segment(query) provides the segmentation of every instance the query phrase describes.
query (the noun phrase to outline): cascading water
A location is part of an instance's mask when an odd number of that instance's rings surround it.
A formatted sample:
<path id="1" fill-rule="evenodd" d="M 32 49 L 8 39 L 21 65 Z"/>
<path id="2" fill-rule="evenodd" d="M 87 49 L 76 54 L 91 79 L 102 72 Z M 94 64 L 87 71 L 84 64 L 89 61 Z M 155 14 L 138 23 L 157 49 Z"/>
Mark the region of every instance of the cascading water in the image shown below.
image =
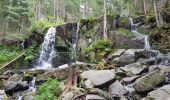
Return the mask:
<path id="1" fill-rule="evenodd" d="M 149 50 L 150 50 L 151 46 L 150 48 L 149 40 L 149 36 L 147 35 L 142 34 L 137 31 L 137 28 L 138 24 L 134 24 L 133 20 L 130 16 L 129 20 L 131 25 L 131 30 L 134 34 L 135 37 L 140 39 L 144 39 L 144 44 L 145 42 L 144 49 Z"/>
<path id="2" fill-rule="evenodd" d="M 76 53 L 77 48 L 78 36 L 80 23 L 78 21 L 77 26 L 77 28 L 76 33 L 72 35 L 72 47 L 71 58 L 72 62 L 76 62 L 77 58 L 77 51 Z"/>
<path id="3" fill-rule="evenodd" d="M 52 60 L 55 56 L 56 53 L 54 48 L 55 42 L 56 29 L 54 27 L 50 27 L 52 28 L 49 28 L 48 32 L 47 32 L 45 37 L 44 38 L 44 42 L 43 42 L 41 51 L 40 56 L 37 63 L 38 63 L 37 67 L 35 68 L 40 69 L 50 69 L 52 66 Z"/>
<path id="4" fill-rule="evenodd" d="M 36 92 L 35 79 L 37 78 L 33 77 L 33 80 L 30 82 L 29 87 L 29 91 L 32 92 Z"/>

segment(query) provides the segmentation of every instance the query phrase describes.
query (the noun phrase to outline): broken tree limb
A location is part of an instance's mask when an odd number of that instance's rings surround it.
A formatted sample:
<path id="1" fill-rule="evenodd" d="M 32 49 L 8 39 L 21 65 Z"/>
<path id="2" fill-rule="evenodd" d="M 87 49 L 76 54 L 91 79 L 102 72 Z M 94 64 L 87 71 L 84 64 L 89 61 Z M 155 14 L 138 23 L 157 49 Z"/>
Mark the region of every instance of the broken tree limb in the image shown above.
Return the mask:
<path id="1" fill-rule="evenodd" d="M 15 58 L 0 68 L 0 70 L 4 69 L 5 68 L 11 64 L 16 61 L 20 58 L 24 56 L 26 52 L 23 52 L 20 54 Z"/>

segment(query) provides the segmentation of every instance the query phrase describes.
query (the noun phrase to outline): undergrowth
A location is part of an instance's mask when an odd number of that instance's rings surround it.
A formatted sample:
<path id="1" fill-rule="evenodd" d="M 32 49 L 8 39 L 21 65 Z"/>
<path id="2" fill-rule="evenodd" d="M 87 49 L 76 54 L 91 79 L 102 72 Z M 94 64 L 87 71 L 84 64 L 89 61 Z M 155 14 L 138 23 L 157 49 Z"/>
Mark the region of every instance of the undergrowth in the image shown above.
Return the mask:
<path id="1" fill-rule="evenodd" d="M 38 93 L 36 97 L 35 96 L 35 100 L 59 100 L 59 97 L 61 93 L 61 89 L 59 87 L 59 82 L 58 81 L 53 79 L 49 79 L 49 80 L 38 87 Z"/>

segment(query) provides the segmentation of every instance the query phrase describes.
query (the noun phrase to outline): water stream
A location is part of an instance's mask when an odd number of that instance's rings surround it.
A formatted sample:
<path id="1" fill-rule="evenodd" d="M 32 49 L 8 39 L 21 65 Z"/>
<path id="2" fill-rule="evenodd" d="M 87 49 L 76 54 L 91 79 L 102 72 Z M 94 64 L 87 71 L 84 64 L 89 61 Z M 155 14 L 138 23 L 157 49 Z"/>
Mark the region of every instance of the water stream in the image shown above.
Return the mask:
<path id="1" fill-rule="evenodd" d="M 131 26 L 131 31 L 133 32 L 135 37 L 139 39 L 143 39 L 144 41 L 144 49 L 146 50 L 150 50 L 151 46 L 150 48 L 149 37 L 148 35 L 144 35 L 144 34 L 138 32 L 137 29 L 137 28 L 139 24 L 138 23 L 136 24 L 135 25 L 132 18 L 129 18 L 129 19 Z"/>
<path id="2" fill-rule="evenodd" d="M 76 62 L 77 60 L 77 48 L 78 36 L 80 24 L 80 22 L 78 22 L 77 25 L 77 29 L 75 33 L 75 34 L 72 35 L 72 44 L 71 57 L 71 62 Z"/>
<path id="3" fill-rule="evenodd" d="M 55 42 L 56 30 L 54 27 L 50 27 L 52 28 L 49 28 L 48 32 L 47 32 L 45 37 L 44 38 L 44 42 L 43 42 L 40 54 L 40 56 L 37 63 L 36 69 L 48 69 L 52 68 L 52 59 L 55 57 L 56 53 L 54 46 L 55 46 Z"/>

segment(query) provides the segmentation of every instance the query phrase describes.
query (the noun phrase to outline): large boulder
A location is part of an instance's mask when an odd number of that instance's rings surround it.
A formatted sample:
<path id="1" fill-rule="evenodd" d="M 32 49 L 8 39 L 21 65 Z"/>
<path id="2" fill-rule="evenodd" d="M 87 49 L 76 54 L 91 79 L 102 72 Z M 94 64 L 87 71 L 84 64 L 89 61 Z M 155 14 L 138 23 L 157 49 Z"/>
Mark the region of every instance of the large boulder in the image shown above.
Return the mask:
<path id="1" fill-rule="evenodd" d="M 127 91 L 129 90 L 124 89 L 126 88 L 119 82 L 117 81 L 115 82 L 109 86 L 109 90 L 110 94 L 114 97 L 120 97 L 129 92 Z"/>
<path id="2" fill-rule="evenodd" d="M 127 50 L 123 49 L 118 49 L 113 53 L 112 53 L 108 56 L 108 60 L 112 60 L 117 57 L 119 57 Z"/>
<path id="3" fill-rule="evenodd" d="M 146 97 L 141 100 L 170 100 L 170 85 L 166 85 L 162 87 L 157 89 L 157 90 L 152 91 L 149 93 L 148 93 L 147 97 Z"/>
<path id="4" fill-rule="evenodd" d="M 91 70 L 83 72 L 80 76 L 83 81 L 84 79 L 87 84 L 87 80 L 91 85 L 92 88 L 93 86 L 96 87 L 100 87 L 101 86 L 102 87 L 107 85 L 105 84 L 111 84 L 114 80 L 115 82 L 115 75 L 116 77 L 115 73 L 109 70 L 98 70 L 100 71 L 95 70 Z"/>
<path id="5" fill-rule="evenodd" d="M 136 80 L 134 84 L 133 85 L 133 86 L 137 92 L 143 92 L 151 90 L 161 83 L 164 82 L 165 78 L 165 75 L 161 74 L 159 70 L 154 70 L 156 71 L 151 72 L 148 74 Z"/>
<path id="6" fill-rule="evenodd" d="M 22 81 L 22 76 L 18 75 L 19 74 L 14 74 L 14 75 L 10 77 L 7 81 L 4 81 L 4 88 L 7 93 L 13 93 L 15 91 L 24 90 L 29 88 L 28 82 L 26 81 Z"/>
<path id="7" fill-rule="evenodd" d="M 118 66 L 124 66 L 128 64 L 134 63 L 136 61 L 135 56 L 135 52 L 143 51 L 145 49 L 128 49 L 124 54 L 119 57 L 117 57 L 114 59 L 113 59 L 112 63 L 117 65 Z"/>
<path id="8" fill-rule="evenodd" d="M 131 64 L 124 66 L 126 67 L 120 67 L 121 70 L 125 71 L 128 76 L 134 76 L 139 74 L 146 69 L 147 69 L 147 66 L 141 63 L 137 63 L 139 62 Z"/>

